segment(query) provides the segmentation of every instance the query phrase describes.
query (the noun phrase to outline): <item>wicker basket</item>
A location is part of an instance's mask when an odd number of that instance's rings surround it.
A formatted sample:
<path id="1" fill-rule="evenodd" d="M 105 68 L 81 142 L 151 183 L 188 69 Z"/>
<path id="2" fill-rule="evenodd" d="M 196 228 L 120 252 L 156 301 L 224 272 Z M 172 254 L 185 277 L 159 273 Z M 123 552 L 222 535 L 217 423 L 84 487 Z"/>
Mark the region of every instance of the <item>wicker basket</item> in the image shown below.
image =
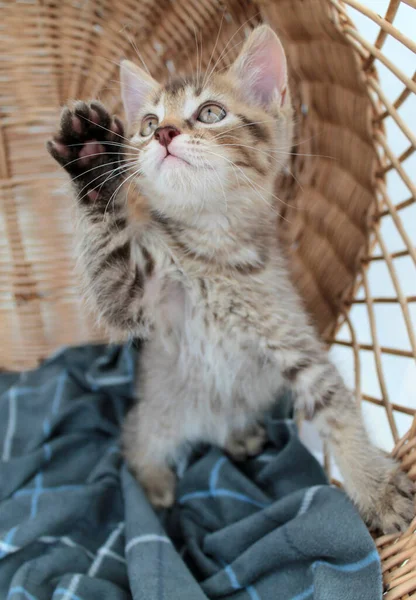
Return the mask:
<path id="1" fill-rule="evenodd" d="M 60 105 L 72 98 L 99 98 L 113 110 L 120 112 L 117 63 L 122 56 L 137 60 L 137 51 L 157 79 L 207 64 L 211 55 L 221 69 L 236 57 L 247 29 L 264 20 L 272 24 L 280 35 L 287 51 L 297 112 L 297 138 L 290 170 L 278 184 L 279 196 L 286 201 L 278 230 L 290 258 L 294 279 L 324 339 L 350 351 L 358 400 L 363 399 L 387 415 L 396 454 L 416 481 L 416 426 L 410 424 L 415 410 L 398 402 L 389 379 L 389 358 L 407 365 L 416 358 L 416 338 L 410 317 L 416 298 L 416 251 L 406 212 L 415 200 L 415 188 L 405 163 L 416 149 L 415 135 L 401 114 L 402 108 L 416 92 L 416 77 L 410 78 L 382 52 L 390 39 L 415 53 L 416 44 L 393 25 L 396 13 L 405 9 L 415 19 L 416 0 L 391 0 L 384 19 L 354 0 L 120 0 L 116 2 L 73 0 L 8 0 L 1 4 L 0 45 L 0 202 L 0 369 L 22 369 L 34 367 L 60 345 L 102 340 L 103 336 L 80 303 L 73 270 L 72 229 L 69 204 L 65 196 L 65 178 L 45 151 L 45 141 L 54 132 Z M 416 521 L 403 537 L 385 536 L 377 540 L 383 563 L 386 589 L 385 600 L 416 598 Z M 380 339 L 380 319 L 388 320 L 388 309 L 400 310 L 406 335 L 404 344 Z M 376 69 L 382 65 L 401 83 L 401 93 L 394 102 L 380 86 Z M 350 8 L 374 23 L 378 32 L 373 43 L 361 36 L 351 20 Z M 389 276 L 391 293 L 384 295 L 372 291 L 372 268 L 381 264 Z M 406 140 L 405 150 L 399 154 L 391 149 L 385 135 L 385 122 L 396 125 Z M 379 383 L 378 397 L 362 388 L 361 374 L 370 364 Z M 408 191 L 403 199 L 389 198 L 386 181 L 394 174 Z M 391 251 L 385 239 L 385 222 L 397 233 L 398 251 Z M 354 312 L 364 309 L 369 329 L 363 338 L 363 329 Z M 413 270 L 411 278 L 402 276 L 399 261 L 406 260 Z M 403 418 L 409 433 L 399 442 Z"/>

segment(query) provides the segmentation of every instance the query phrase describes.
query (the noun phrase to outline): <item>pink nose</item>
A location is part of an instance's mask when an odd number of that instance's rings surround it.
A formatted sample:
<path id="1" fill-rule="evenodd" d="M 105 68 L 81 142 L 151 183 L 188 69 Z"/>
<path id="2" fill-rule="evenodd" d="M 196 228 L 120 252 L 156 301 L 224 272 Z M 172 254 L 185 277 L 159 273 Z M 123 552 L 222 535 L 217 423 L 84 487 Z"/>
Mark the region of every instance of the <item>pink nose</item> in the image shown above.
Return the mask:
<path id="1" fill-rule="evenodd" d="M 170 143 L 173 139 L 175 137 L 180 134 L 180 131 L 174 126 L 167 125 L 162 127 L 157 128 L 154 135 L 161 145 L 167 148 Z"/>

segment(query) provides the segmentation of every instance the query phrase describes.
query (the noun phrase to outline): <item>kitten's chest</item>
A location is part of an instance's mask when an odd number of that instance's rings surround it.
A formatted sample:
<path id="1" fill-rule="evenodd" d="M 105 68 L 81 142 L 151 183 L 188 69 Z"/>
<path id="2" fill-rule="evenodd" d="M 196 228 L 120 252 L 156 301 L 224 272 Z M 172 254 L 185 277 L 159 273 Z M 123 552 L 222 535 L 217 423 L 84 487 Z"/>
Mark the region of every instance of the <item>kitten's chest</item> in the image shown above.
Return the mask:
<path id="1" fill-rule="evenodd" d="M 265 284 L 260 282 L 262 292 L 260 300 L 256 284 L 245 274 L 239 274 L 238 269 L 231 270 L 227 261 L 222 261 L 218 255 L 214 264 L 210 259 L 198 254 L 184 251 L 182 247 L 177 247 L 169 237 L 163 237 L 163 244 L 159 244 L 157 248 L 160 257 L 158 274 L 148 283 L 148 296 L 155 318 L 155 327 L 166 334 L 167 329 L 173 332 L 177 340 L 210 343 L 221 348 L 228 342 L 238 342 L 248 333 L 252 340 L 257 337 L 256 325 L 262 321 L 257 316 L 264 300 Z M 248 272 L 256 268 L 252 250 L 243 245 L 234 251 L 233 257 L 235 264 L 246 265 Z M 170 248 L 171 253 L 166 254 L 159 252 L 163 246 Z M 195 239 L 194 246 L 199 247 Z"/>
<path id="2" fill-rule="evenodd" d="M 182 286 L 179 295 L 177 287 L 173 297 L 168 296 L 161 312 L 163 320 L 169 315 L 176 315 L 176 320 L 160 321 L 157 329 L 153 348 L 164 365 L 164 370 L 175 373 L 175 380 L 179 380 L 186 388 L 191 387 L 194 399 L 204 402 L 207 398 L 220 401 L 226 406 L 232 407 L 234 401 L 242 402 L 240 408 L 245 408 L 249 398 L 256 398 L 259 403 L 270 399 L 277 388 L 279 376 L 276 368 L 272 369 L 262 348 L 261 333 L 256 327 L 257 318 L 249 300 L 244 299 L 244 288 L 231 287 L 225 283 L 216 287 L 213 282 L 200 278 L 190 284 L 189 280 Z M 261 380 L 261 394 L 258 384 Z"/>
<path id="3" fill-rule="evenodd" d="M 173 277 L 168 277 L 161 292 L 158 320 L 165 333 L 170 330 L 178 345 L 190 347 L 195 354 L 209 354 L 215 351 L 225 358 L 229 355 L 236 355 L 244 351 L 246 338 L 253 342 L 261 332 L 256 330 L 258 310 L 255 302 L 250 299 L 250 291 L 236 281 L 231 281 L 224 278 L 209 278 L 200 276 L 192 277 L 187 273 L 176 272 Z"/>

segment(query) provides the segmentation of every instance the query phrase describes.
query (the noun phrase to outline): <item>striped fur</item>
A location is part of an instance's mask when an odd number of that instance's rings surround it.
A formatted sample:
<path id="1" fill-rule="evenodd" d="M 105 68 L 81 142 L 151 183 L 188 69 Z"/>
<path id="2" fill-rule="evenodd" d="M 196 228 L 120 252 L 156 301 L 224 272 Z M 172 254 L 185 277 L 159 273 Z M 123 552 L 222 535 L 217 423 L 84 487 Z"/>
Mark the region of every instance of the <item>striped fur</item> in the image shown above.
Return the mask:
<path id="1" fill-rule="evenodd" d="M 173 502 L 175 481 L 170 468 L 184 442 L 203 441 L 220 445 L 239 459 L 261 449 L 265 433 L 258 424 L 262 412 L 271 406 L 281 386 L 290 386 L 295 394 L 297 408 L 315 422 L 339 462 L 349 494 L 369 524 L 386 532 L 405 529 L 413 515 L 412 485 L 394 462 L 371 445 L 354 401 L 318 339 L 291 284 L 275 235 L 276 223 L 273 192 L 276 175 L 288 161 L 292 140 L 292 108 L 286 87 L 266 106 L 257 100 L 247 101 L 247 90 L 241 88 L 237 68 L 232 68 L 227 74 L 212 74 L 204 79 L 175 80 L 164 87 L 146 77 L 147 96 L 128 124 L 128 138 L 124 137 L 123 126 L 96 103 L 77 103 L 73 111 L 65 108 L 58 135 L 48 148 L 71 175 L 78 199 L 80 254 L 88 292 L 101 318 L 112 330 L 144 339 L 138 383 L 141 400 L 127 418 L 124 435 L 125 456 L 155 505 L 168 506 Z M 140 134 L 142 118 L 149 113 L 158 117 L 160 126 L 171 125 L 181 131 L 168 146 L 174 157 L 167 158 L 166 149 L 152 136 L 145 138 Z M 197 108 L 207 101 L 219 102 L 227 111 L 224 120 L 209 126 L 196 120 Z M 249 55 L 271 32 L 263 26 L 252 35 L 241 55 Z"/>

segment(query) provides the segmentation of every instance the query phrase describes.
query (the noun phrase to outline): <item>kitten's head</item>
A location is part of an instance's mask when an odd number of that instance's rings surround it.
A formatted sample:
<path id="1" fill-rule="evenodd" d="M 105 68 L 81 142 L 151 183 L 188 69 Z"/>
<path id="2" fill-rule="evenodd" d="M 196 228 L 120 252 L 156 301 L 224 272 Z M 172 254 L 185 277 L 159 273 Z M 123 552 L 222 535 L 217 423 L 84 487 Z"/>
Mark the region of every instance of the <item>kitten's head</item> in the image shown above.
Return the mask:
<path id="1" fill-rule="evenodd" d="M 132 145 L 139 149 L 138 170 L 140 186 L 148 197 L 152 208 L 162 215 L 188 218 L 205 213 L 212 214 L 236 212 L 247 206 L 255 214 L 255 204 L 259 207 L 271 202 L 270 194 L 276 175 L 286 161 L 290 151 L 292 135 L 292 113 L 287 85 L 286 58 L 281 44 L 274 32 L 268 26 L 260 26 L 252 32 L 235 62 L 225 73 L 209 72 L 204 76 L 174 80 L 162 86 L 141 69 L 129 61 L 123 61 L 121 67 L 121 82 L 122 94 Z"/>

